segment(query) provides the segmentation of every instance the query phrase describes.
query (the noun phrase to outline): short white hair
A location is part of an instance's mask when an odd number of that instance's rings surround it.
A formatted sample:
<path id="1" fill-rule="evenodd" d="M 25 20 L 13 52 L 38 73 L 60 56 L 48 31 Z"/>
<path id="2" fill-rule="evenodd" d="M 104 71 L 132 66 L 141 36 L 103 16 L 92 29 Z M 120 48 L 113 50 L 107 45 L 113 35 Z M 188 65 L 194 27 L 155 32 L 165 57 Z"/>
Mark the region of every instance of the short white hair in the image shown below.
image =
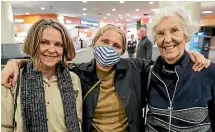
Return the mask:
<path id="1" fill-rule="evenodd" d="M 189 41 L 195 33 L 197 33 L 199 29 L 199 24 L 197 22 L 191 21 L 189 15 L 188 16 L 188 11 L 183 7 L 176 5 L 171 5 L 173 6 L 168 6 L 160 9 L 155 15 L 149 23 L 148 22 L 147 29 L 147 36 L 149 40 L 153 43 L 155 43 L 155 29 L 158 24 L 165 18 L 163 17 L 168 17 L 176 15 L 176 14 L 182 18 L 182 23 L 184 27 L 184 33 L 188 40 Z"/>

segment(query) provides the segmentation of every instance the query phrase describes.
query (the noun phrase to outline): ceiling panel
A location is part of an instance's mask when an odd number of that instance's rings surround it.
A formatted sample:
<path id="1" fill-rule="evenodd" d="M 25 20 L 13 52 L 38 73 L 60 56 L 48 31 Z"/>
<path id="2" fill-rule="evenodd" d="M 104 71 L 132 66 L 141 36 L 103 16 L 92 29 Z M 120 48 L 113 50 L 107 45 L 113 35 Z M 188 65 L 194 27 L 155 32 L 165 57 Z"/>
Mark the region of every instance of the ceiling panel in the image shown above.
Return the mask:
<path id="1" fill-rule="evenodd" d="M 155 9 L 159 7 L 159 3 L 157 2 L 153 2 L 155 3 L 150 5 L 148 1 L 126 1 L 122 4 L 118 1 L 89 1 L 86 3 L 81 2 L 83 1 L 12 1 L 13 12 L 15 15 L 24 14 L 28 12 L 31 14 L 48 14 L 46 13 L 61 14 L 67 16 L 85 18 L 95 20 L 100 20 L 104 18 L 102 17 L 106 17 L 106 21 L 114 21 L 118 20 L 118 22 L 123 23 L 125 22 L 128 23 L 134 22 L 140 19 L 141 18 L 133 18 L 137 16 L 139 17 L 143 17 L 145 13 L 146 14 L 152 15 L 155 13 L 150 9 Z M 214 13 L 208 15 L 214 15 L 215 15 L 215 2 L 210 2 L 204 1 L 201 5 L 201 10 L 203 11 L 208 10 L 212 10 L 213 12 Z M 186 2 L 178 2 L 182 5 L 188 3 Z M 43 7 L 47 8 L 43 11 L 39 8 Z M 112 7 L 116 9 L 116 11 L 112 11 Z M 124 19 L 120 19 L 119 15 L 121 15 Z M 84 8 L 88 9 L 85 11 L 81 10 Z M 126 19 L 127 20 L 131 20 L 130 22 L 126 22 Z M 139 11 L 135 11 L 135 9 L 139 9 Z M 107 16 L 107 13 L 111 14 L 109 15 L 111 16 Z M 86 16 L 83 15 L 83 13 L 86 13 Z M 129 16 L 125 15 L 127 14 L 131 14 Z M 203 15 L 207 15 L 208 14 L 201 14 Z"/>

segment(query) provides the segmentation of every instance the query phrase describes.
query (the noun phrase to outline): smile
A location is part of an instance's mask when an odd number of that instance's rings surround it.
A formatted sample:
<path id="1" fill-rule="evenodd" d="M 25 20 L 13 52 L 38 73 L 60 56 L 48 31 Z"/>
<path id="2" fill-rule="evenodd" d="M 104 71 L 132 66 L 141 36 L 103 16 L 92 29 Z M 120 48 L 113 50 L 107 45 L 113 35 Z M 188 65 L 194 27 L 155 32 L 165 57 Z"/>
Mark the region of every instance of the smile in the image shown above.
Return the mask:
<path id="1" fill-rule="evenodd" d="M 56 58 L 56 56 L 54 56 L 44 55 L 45 58 L 52 59 Z"/>
<path id="2" fill-rule="evenodd" d="M 176 45 L 171 45 L 169 46 L 162 47 L 167 51 L 171 50 L 176 47 Z"/>

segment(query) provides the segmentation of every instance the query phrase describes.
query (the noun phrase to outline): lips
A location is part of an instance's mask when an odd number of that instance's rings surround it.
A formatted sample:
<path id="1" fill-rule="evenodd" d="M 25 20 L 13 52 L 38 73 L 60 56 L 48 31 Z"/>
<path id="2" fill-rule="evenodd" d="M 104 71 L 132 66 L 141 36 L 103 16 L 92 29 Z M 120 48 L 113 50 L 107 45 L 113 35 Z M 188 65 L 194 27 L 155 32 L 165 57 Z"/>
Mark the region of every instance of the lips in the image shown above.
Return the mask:
<path id="1" fill-rule="evenodd" d="M 177 46 L 175 45 L 172 45 L 168 46 L 164 46 L 163 48 L 167 51 L 169 51 L 175 48 Z"/>
<path id="2" fill-rule="evenodd" d="M 56 56 L 54 56 L 44 55 L 45 58 L 52 59 L 56 58 Z"/>

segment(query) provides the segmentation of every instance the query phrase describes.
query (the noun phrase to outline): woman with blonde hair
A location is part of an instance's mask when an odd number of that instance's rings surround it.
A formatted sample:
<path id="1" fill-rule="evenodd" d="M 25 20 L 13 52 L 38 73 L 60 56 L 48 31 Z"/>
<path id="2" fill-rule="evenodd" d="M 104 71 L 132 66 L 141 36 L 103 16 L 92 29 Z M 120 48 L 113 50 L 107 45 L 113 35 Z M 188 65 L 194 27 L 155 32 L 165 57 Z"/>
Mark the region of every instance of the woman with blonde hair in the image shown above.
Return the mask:
<path id="1" fill-rule="evenodd" d="M 24 53 L 31 57 L 30 61 L 21 69 L 18 81 L 19 83 L 14 87 L 10 89 L 2 88 L 1 91 L 2 105 L 1 109 L 2 113 L 1 128 L 2 132 L 10 131 L 13 130 L 17 132 L 46 132 L 50 131 L 63 132 L 81 132 L 82 110 L 82 95 L 80 81 L 78 77 L 75 73 L 69 71 L 67 67 L 66 68 L 67 61 L 71 61 L 75 56 L 75 50 L 72 42 L 66 30 L 59 22 L 49 19 L 41 19 L 31 27 L 24 42 Z"/>
<path id="2" fill-rule="evenodd" d="M 94 38 L 92 42 L 92 46 L 94 49 L 94 58 L 90 62 L 78 64 L 69 64 L 69 68 L 79 76 L 81 81 L 82 86 L 83 98 L 83 131 L 86 132 L 124 132 L 128 131 L 133 132 L 140 132 L 144 130 L 142 110 L 146 103 L 145 100 L 145 92 L 146 86 L 142 84 L 145 82 L 144 77 L 147 70 L 153 62 L 144 60 L 136 59 L 124 59 L 119 57 L 123 55 L 126 49 L 126 37 L 124 32 L 119 28 L 113 25 L 109 24 L 99 29 Z M 8 63 L 2 73 L 2 84 L 8 86 L 7 82 L 9 75 L 15 75 L 19 68 L 16 61 L 19 61 L 20 66 L 24 65 L 23 61 L 17 60 L 13 60 Z M 200 55 L 195 53 L 193 61 L 195 62 L 195 70 L 200 70 L 203 68 L 208 66 L 209 64 L 202 63 L 198 63 L 199 60 L 206 60 Z M 191 55 L 192 59 L 193 57 L 192 53 Z"/>

